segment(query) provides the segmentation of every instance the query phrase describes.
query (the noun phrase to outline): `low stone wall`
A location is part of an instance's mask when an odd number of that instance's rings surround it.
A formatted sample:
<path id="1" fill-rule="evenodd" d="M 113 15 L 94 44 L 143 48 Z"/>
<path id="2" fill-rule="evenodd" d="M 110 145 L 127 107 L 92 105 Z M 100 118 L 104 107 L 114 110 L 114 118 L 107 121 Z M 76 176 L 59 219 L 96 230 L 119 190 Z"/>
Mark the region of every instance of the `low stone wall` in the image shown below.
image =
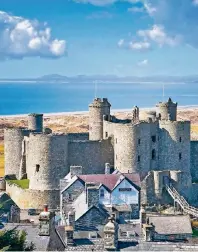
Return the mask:
<path id="1" fill-rule="evenodd" d="M 43 190 L 45 191 L 37 190 L 23 189 L 15 185 L 6 183 L 6 191 L 10 196 L 15 203 L 22 209 L 30 209 L 28 208 L 43 209 L 43 204 L 48 204 L 49 208 L 53 208 L 53 209 L 57 208 L 58 205 L 59 207 L 59 201 L 60 197 L 59 194 L 59 190 Z"/>

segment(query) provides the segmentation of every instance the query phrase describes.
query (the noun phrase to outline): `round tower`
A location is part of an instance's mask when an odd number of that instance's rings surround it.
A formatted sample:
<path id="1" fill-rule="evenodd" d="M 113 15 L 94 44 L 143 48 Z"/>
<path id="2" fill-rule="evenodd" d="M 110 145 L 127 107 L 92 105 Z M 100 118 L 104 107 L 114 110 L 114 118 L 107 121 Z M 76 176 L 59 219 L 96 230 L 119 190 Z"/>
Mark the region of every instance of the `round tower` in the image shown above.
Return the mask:
<path id="1" fill-rule="evenodd" d="M 67 159 L 68 153 L 68 141 L 66 135 L 43 134 L 35 133 L 30 133 L 28 145 L 27 166 L 27 173 L 29 180 L 30 178 L 30 183 L 29 188 L 35 190 L 52 190 L 59 189 L 59 185 L 60 179 L 63 179 L 65 175 L 69 172 L 67 163 L 68 157 Z"/>
<path id="2" fill-rule="evenodd" d="M 177 103 L 172 102 L 171 97 L 170 99 L 169 97 L 168 102 L 161 102 L 156 105 L 158 112 L 158 116 L 160 120 L 165 120 L 176 121 L 177 119 Z"/>
<path id="3" fill-rule="evenodd" d="M 28 129 L 35 132 L 43 132 L 43 114 L 29 114 L 28 117 Z"/>
<path id="4" fill-rule="evenodd" d="M 99 99 L 101 98 L 97 98 L 95 99 L 94 99 L 93 103 L 89 105 L 89 140 L 99 140 L 103 139 L 103 117 L 104 115 L 108 117 L 110 116 L 110 110 L 111 104 L 109 103 L 107 98 Z"/>
<path id="5" fill-rule="evenodd" d="M 22 144 L 24 137 L 24 136 L 28 136 L 29 132 L 28 130 L 21 128 L 8 128 L 4 130 L 4 141 L 5 169 L 5 175 L 16 175 L 17 178 L 19 178 L 19 174 L 20 166 L 22 158 Z"/>
<path id="6" fill-rule="evenodd" d="M 188 121 L 167 121 L 163 120 L 165 121 L 160 121 L 159 126 L 160 128 L 159 133 L 160 131 L 159 140 L 159 169 L 162 170 L 180 170 L 184 172 L 190 173 L 190 122 Z"/>

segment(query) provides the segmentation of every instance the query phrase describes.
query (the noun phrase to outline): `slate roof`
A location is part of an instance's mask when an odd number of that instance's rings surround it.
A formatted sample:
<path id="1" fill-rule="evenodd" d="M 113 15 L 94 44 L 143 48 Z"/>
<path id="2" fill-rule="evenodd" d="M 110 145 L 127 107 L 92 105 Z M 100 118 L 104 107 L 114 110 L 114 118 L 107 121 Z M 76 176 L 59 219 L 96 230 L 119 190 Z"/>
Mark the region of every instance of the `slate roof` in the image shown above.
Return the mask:
<path id="1" fill-rule="evenodd" d="M 78 175 L 79 178 L 86 183 L 90 183 L 92 182 L 96 183 L 100 183 L 102 184 L 110 190 L 112 191 L 116 185 L 118 185 L 124 178 L 124 177 L 137 186 L 140 187 L 140 178 L 138 173 L 127 173 L 125 174 L 103 174 L 85 175 Z M 123 179 L 121 179 L 122 177 L 123 175 Z"/>
<path id="2" fill-rule="evenodd" d="M 28 244 L 30 244 L 32 241 L 35 246 L 35 251 L 47 251 L 50 239 L 50 237 L 48 236 L 39 236 L 39 227 L 38 225 L 28 224 L 22 224 L 6 223 L 4 229 L 2 230 L 10 230 L 16 228 L 16 229 L 21 231 L 23 230 L 25 231 L 27 235 L 26 239 Z"/>
<path id="3" fill-rule="evenodd" d="M 149 216 L 149 223 L 153 223 L 153 224 L 155 227 L 155 231 L 159 234 L 169 235 L 178 234 L 192 234 L 192 229 L 190 219 L 188 215 L 181 215 L 177 216 L 176 215 L 172 216 Z"/>

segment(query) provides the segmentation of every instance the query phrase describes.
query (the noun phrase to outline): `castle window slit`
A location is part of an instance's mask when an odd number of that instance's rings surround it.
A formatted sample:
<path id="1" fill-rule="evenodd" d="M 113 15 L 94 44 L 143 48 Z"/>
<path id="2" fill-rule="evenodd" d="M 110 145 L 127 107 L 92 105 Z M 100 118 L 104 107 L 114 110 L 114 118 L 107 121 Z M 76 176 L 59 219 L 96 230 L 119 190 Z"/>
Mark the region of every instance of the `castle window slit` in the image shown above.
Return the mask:
<path id="1" fill-rule="evenodd" d="M 36 164 L 36 172 L 39 172 L 40 166 L 39 164 Z"/>

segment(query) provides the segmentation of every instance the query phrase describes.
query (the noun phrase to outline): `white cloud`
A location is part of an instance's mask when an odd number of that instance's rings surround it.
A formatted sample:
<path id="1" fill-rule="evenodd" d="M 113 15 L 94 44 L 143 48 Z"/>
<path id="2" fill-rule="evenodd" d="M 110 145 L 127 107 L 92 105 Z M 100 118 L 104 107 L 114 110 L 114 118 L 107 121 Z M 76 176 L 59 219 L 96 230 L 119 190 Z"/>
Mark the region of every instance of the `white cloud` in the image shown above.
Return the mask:
<path id="1" fill-rule="evenodd" d="M 177 36 L 173 38 L 168 36 L 165 31 L 163 26 L 155 25 L 149 30 L 139 30 L 137 34 L 145 39 L 149 39 L 155 42 L 160 46 L 166 45 L 173 46 L 177 45 L 179 42 L 179 37 Z"/>
<path id="2" fill-rule="evenodd" d="M 0 59 L 20 58 L 37 56 L 42 57 L 51 57 L 56 58 L 64 56 L 66 53 L 66 40 L 51 39 L 51 31 L 49 27 L 46 27 L 46 24 L 41 25 L 37 20 L 29 20 L 22 17 L 14 16 L 0 10 Z"/>
<path id="3" fill-rule="evenodd" d="M 151 48 L 151 44 L 148 42 L 144 41 L 142 42 L 130 42 L 129 45 L 129 49 L 135 50 L 138 51 L 142 51 L 149 50 Z"/>
<path id="4" fill-rule="evenodd" d="M 120 39 L 118 42 L 118 46 L 121 48 L 137 51 L 146 51 L 151 49 L 151 44 L 149 42 L 145 41 L 134 42 L 132 41 L 125 41 L 124 39 Z"/>
<path id="5" fill-rule="evenodd" d="M 118 42 L 118 46 L 120 47 L 124 46 L 125 41 L 123 40 L 125 39 L 120 39 Z"/>
<path id="6" fill-rule="evenodd" d="M 149 15 L 151 16 L 158 10 L 156 8 L 152 6 L 149 2 L 145 1 L 144 6 L 144 7 Z"/>
<path id="7" fill-rule="evenodd" d="M 142 67 L 143 66 L 147 66 L 148 64 L 148 59 L 145 59 L 145 60 L 138 62 L 137 65 Z"/>
<path id="8" fill-rule="evenodd" d="M 198 0 L 193 0 L 193 4 L 198 6 Z"/>

